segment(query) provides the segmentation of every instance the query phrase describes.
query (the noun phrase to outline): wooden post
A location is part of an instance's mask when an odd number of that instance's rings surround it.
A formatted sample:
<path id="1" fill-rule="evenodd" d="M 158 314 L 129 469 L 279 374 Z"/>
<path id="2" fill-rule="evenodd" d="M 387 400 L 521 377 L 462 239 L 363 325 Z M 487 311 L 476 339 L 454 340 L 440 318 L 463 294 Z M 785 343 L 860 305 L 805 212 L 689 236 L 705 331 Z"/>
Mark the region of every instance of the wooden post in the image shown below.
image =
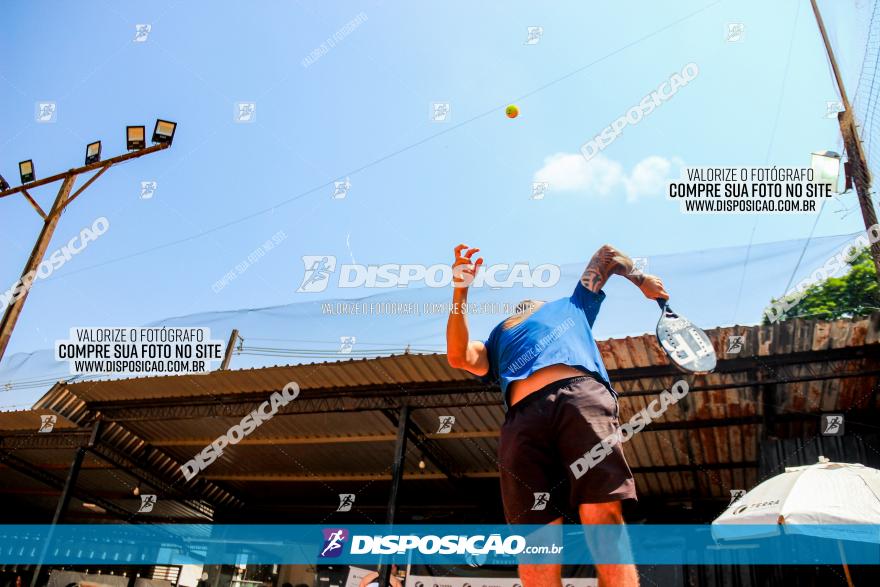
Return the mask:
<path id="1" fill-rule="evenodd" d="M 871 227 L 878 223 L 877 218 L 870 195 L 871 177 L 862 145 L 858 135 L 852 110 L 843 82 L 827 33 L 823 20 L 815 0 L 811 0 L 812 7 L 839 91 L 845 111 L 838 114 L 839 125 L 850 165 L 853 169 L 852 175 L 860 206 L 865 227 L 870 236 Z M 877 280 L 880 281 L 880 239 L 869 246 L 877 275 Z"/>
<path id="2" fill-rule="evenodd" d="M 73 186 L 76 176 L 69 176 L 64 180 L 51 209 L 44 221 L 42 230 L 27 261 L 18 284 L 22 284 L 21 293 L 16 299 L 11 300 L 0 322 L 0 357 L 1 359 L 8 344 L 13 330 L 27 297 L 37 270 L 43 260 L 46 251 L 53 235 L 62 211 Z M 33 272 L 30 280 L 26 277 Z"/>
<path id="3" fill-rule="evenodd" d="M 8 197 L 21 192 L 44 220 L 43 227 L 22 274 L 21 283 L 24 284 L 25 277 L 40 266 L 61 214 L 69 203 L 78 196 L 109 168 L 114 165 L 168 148 L 172 143 L 160 143 L 147 148 L 131 152 L 103 161 L 96 162 L 20 186 L 0 191 L 0 198 Z M 2 359 L 19 316 L 33 281 L 29 279 L 21 294 L 8 305 L 0 322 L 0 361 Z M 27 190 L 54 183 L 59 181 L 63 182 L 50 212 L 46 215 Z M 79 175 L 93 171 L 97 172 L 71 196 L 70 192 L 76 179 Z"/>
<path id="4" fill-rule="evenodd" d="M 237 329 L 233 329 L 229 338 L 222 362 L 219 370 L 226 370 L 230 362 L 235 343 L 239 336 L 239 332 Z"/>

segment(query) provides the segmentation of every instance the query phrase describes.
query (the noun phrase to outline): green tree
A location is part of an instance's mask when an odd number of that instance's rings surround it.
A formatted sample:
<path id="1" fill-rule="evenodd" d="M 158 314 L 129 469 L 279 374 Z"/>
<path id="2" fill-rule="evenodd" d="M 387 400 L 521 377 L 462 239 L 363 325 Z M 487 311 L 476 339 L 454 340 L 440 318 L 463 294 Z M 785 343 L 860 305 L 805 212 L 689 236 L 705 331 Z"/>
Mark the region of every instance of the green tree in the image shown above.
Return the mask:
<path id="1" fill-rule="evenodd" d="M 869 248 L 865 247 L 848 263 L 849 268 L 846 274 L 841 277 L 831 277 L 807 287 L 802 297 L 793 305 L 779 314 L 779 321 L 800 317 L 814 319 L 828 320 L 867 315 L 880 310 L 880 287 L 878 287 L 877 274 L 871 257 Z M 771 315 L 765 310 L 762 324 L 769 324 Z M 778 304 L 784 298 L 772 298 L 771 306 Z"/>

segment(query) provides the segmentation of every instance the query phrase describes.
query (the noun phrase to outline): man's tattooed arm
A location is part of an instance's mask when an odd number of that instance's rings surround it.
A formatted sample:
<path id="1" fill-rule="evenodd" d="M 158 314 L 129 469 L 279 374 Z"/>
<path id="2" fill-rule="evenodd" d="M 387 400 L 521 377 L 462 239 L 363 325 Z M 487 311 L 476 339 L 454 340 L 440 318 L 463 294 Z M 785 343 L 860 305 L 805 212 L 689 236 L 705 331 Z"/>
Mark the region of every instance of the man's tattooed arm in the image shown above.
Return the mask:
<path id="1" fill-rule="evenodd" d="M 638 270 L 633 270 L 634 265 L 631 259 L 613 247 L 605 244 L 592 257 L 581 278 L 581 283 L 588 289 L 596 293 L 600 291 L 611 275 L 615 274 L 624 276 L 640 288 L 645 280 L 645 274 Z"/>

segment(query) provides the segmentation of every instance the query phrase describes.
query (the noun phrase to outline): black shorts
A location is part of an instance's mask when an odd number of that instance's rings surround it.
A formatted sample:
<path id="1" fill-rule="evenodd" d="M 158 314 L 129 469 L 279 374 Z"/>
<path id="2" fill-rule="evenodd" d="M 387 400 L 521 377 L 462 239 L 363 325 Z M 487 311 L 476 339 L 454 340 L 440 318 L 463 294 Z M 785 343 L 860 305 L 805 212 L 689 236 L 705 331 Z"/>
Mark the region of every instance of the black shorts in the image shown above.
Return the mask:
<path id="1" fill-rule="evenodd" d="M 582 376 L 557 381 L 529 395 L 509 409 L 500 433 L 499 458 L 502 498 L 507 522 L 513 524 L 545 524 L 564 516 L 564 523 L 579 523 L 577 509 L 579 504 L 636 499 L 635 483 L 619 442 L 595 450 L 602 440 L 617 433 L 619 429 L 617 396 L 610 389 L 592 377 Z M 580 463 L 590 462 L 587 468 L 573 463 L 580 459 Z M 584 457 L 591 454 L 602 458 Z"/>

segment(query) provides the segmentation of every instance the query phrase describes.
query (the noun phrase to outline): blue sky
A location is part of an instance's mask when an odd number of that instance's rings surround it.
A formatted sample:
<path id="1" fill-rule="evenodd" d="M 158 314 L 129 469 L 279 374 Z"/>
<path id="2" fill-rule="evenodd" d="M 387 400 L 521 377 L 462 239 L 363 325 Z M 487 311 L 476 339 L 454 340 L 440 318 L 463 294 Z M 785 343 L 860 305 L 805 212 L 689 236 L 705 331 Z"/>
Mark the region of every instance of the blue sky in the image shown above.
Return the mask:
<path id="1" fill-rule="evenodd" d="M 463 242 L 480 246 L 488 263 L 583 263 L 605 241 L 633 255 L 649 256 L 807 237 L 813 216 L 683 216 L 675 204 L 648 190 L 632 201 L 619 181 L 604 196 L 592 188 L 552 191 L 543 201 L 529 200 L 531 182 L 550 156 L 572 153 L 687 62 L 698 63 L 700 76 L 603 152 L 626 175 L 649 156 L 694 165 L 808 165 L 810 151 L 840 148 L 836 120 L 825 118 L 826 102 L 837 97 L 808 1 L 682 1 L 672 3 L 618 2 L 446 2 L 435 4 L 376 2 L 9 2 L 0 30 L 0 173 L 17 186 L 17 161 L 33 157 L 39 178 L 82 164 L 85 143 L 101 138 L 105 157 L 123 153 L 125 124 L 151 124 L 159 116 L 180 123 L 172 149 L 113 168 L 71 206 L 62 218 L 50 251 L 103 215 L 111 229 L 49 279 L 35 285 L 6 355 L 48 347 L 72 326 L 136 325 L 198 312 L 255 308 L 315 300 L 315 295 L 295 293 L 303 275 L 302 254 L 336 255 L 342 262 L 431 264 L 451 261 L 453 245 Z M 5 289 L 17 279 L 40 226 L 38 217 L 22 197 L 0 199 L 0 281 Z M 857 76 L 861 56 L 855 10 L 846 2 L 822 4 L 830 24 L 848 80 Z M 816 236 L 852 233 L 862 227 L 859 214 L 834 212 L 843 205 L 856 206 L 850 194 L 823 212 Z M 218 294 L 211 285 L 281 229 L 288 238 Z M 362 23 L 309 67 L 301 61 L 348 22 L 362 14 Z M 428 119 L 431 102 L 450 102 L 452 122 L 439 124 Z M 56 102 L 57 122 L 35 122 L 35 102 Z M 235 102 L 256 102 L 254 123 L 234 122 Z M 349 177 L 352 186 L 345 200 L 332 200 L 332 181 Z M 742 42 L 726 43 L 726 26 L 733 21 L 746 25 Z M 538 45 L 524 45 L 527 26 L 543 26 L 544 36 Z M 159 182 L 153 199 L 139 199 L 141 181 Z M 133 43 L 136 23 L 152 25 L 146 42 Z M 55 192 L 43 187 L 33 194 L 47 208 Z M 507 120 L 503 107 L 517 102 L 521 117 Z M 359 290 L 339 294 L 357 298 L 370 292 Z"/>

